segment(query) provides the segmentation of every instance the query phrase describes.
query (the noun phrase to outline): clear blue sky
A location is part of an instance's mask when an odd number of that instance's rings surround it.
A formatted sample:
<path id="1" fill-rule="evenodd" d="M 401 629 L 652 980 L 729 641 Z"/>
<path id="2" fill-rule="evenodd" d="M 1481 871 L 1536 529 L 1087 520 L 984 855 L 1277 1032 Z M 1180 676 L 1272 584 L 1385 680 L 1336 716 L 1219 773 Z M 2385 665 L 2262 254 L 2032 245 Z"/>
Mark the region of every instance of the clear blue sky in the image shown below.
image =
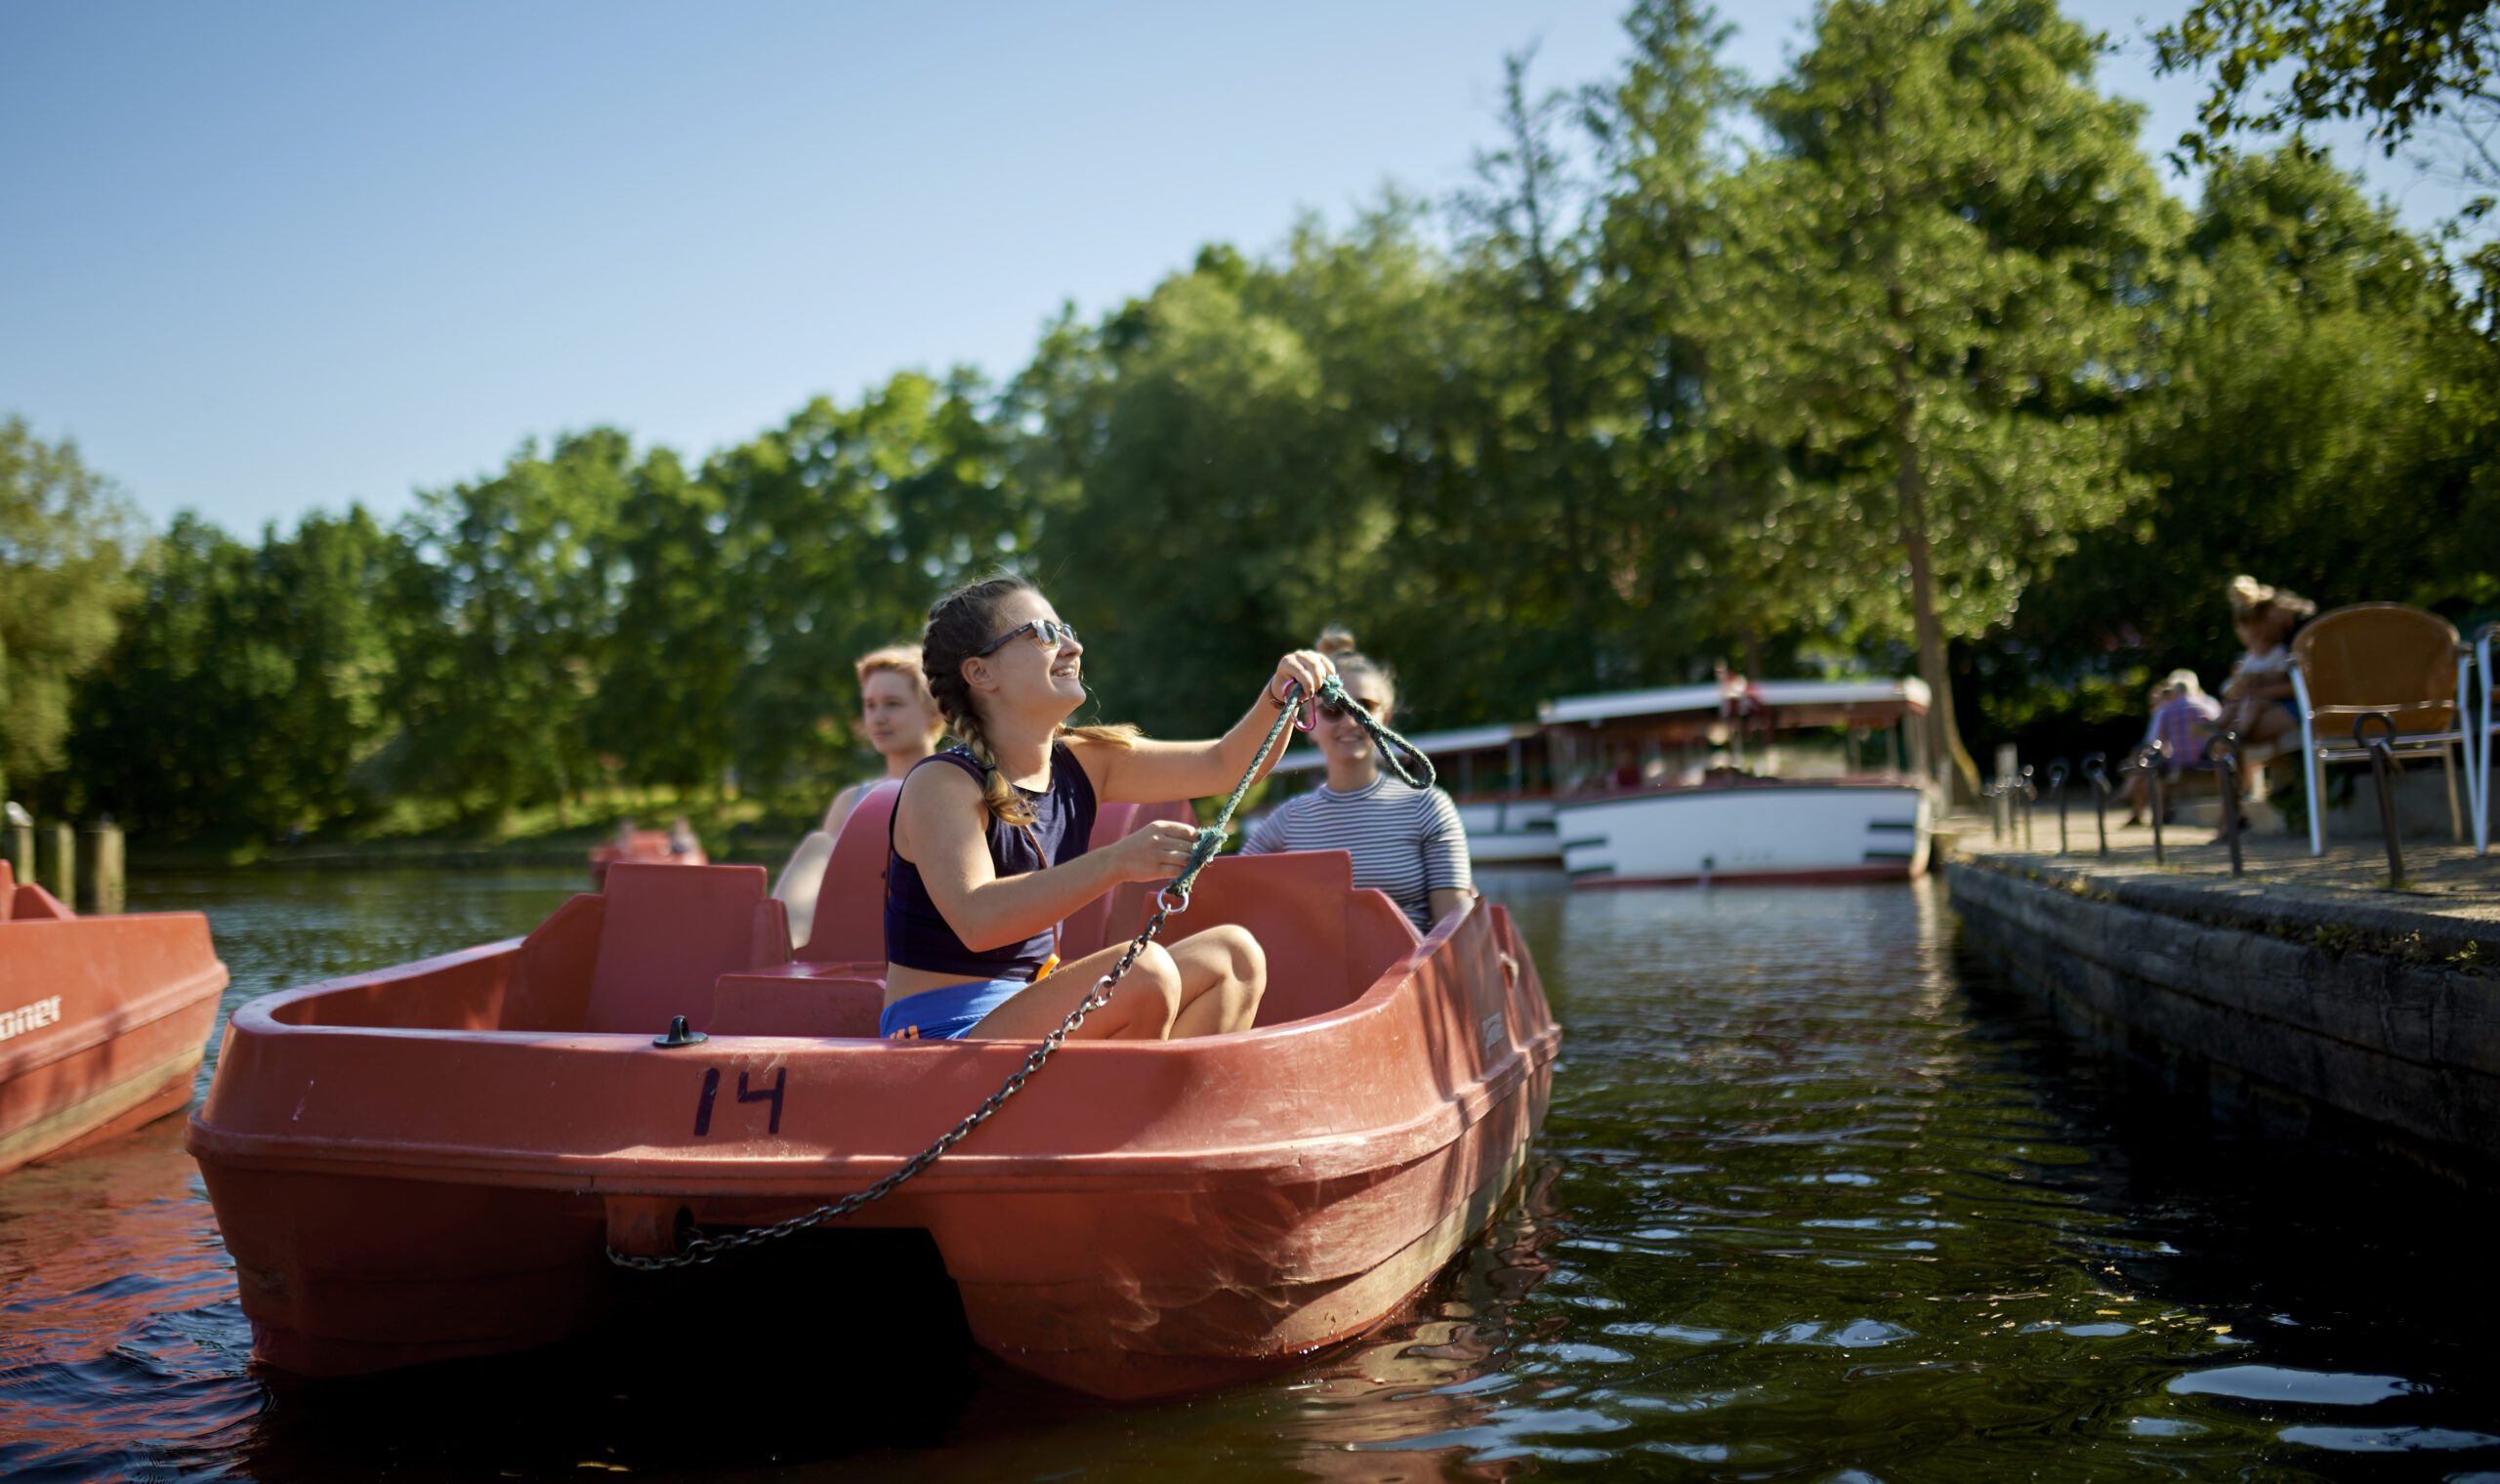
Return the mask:
<path id="1" fill-rule="evenodd" d="M 1146 289 L 1211 239 L 1269 248 L 1304 207 L 1339 218 L 1389 181 L 1437 198 L 1461 185 L 1488 129 L 1504 53 L 1534 42 L 1544 84 L 1602 78 L 1619 56 L 1618 0 L 1274 0 L 1259 8 L 1093 2 L 966 5 L 218 4 L 14 0 L 0 11 L 0 156 L 8 159 L 8 227 L 0 232 L 0 403 L 48 438 L 71 436 L 157 520 L 190 506 L 240 533 L 355 499 L 396 515 L 411 493 L 491 470 L 525 436 L 606 422 L 696 456 L 771 425 L 819 392 L 850 399 L 897 369 L 967 363 L 1010 375 L 1063 300 L 1090 314 Z M 2141 35 L 2181 4 L 2072 4 L 2127 47 L 2104 74 L 2111 90 L 2154 104 L 2146 142 L 2166 145 L 2193 116 L 2192 84 L 2152 80 Z M 1803 0 L 1725 6 L 1744 23 L 1730 59 L 1757 78 L 1774 75 L 1811 7 Z M 2442 209 L 2441 195 L 2370 159 L 2414 219 Z"/>

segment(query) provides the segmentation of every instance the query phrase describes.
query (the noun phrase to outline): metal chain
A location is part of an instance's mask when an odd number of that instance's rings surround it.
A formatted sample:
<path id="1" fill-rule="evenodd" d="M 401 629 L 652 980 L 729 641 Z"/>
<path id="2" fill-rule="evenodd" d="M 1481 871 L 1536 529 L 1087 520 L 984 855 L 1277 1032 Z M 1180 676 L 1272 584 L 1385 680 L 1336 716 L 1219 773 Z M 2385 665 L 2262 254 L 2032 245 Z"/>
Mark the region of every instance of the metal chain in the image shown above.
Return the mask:
<path id="1" fill-rule="evenodd" d="M 1089 1013 L 1106 1004 L 1110 993 L 1162 926 L 1169 909 L 1158 907 L 1116 964 L 1097 983 L 1092 992 L 1027 1056 L 1015 1073 L 958 1124 L 902 1166 L 858 1192 L 771 1225 L 739 1229 L 725 1235 L 698 1237 L 678 1253 L 660 1256 L 629 1255 L 609 1246 L 605 1252 L 611 1263 L 647 1272 L 707 1263 L 730 1252 L 785 1237 L 846 1216 L 878 1200 L 920 1174 L 998 1111 L 1082 1023 Z"/>
<path id="2" fill-rule="evenodd" d="M 1267 763 L 1299 702 L 1295 687 L 1288 687 L 1286 703 L 1245 774 L 1226 801 L 1214 825 L 1199 830 L 1189 861 L 1180 876 L 1156 894 L 1156 909 L 1117 962 L 1055 1030 L 1048 1034 L 1000 1087 L 949 1131 L 895 1171 L 854 1194 L 768 1226 L 743 1228 L 719 1236 L 698 1236 L 678 1253 L 658 1256 L 630 1255 L 607 1246 L 606 1257 L 616 1265 L 649 1272 L 708 1263 L 731 1252 L 795 1234 L 867 1207 L 922 1173 L 992 1116 L 1032 1077 L 1095 1009 L 1101 1009 L 1172 912 L 1187 910 L 1189 887 L 1226 836 L 1234 811 Z M 1350 699 L 1334 675 L 1325 678 L 1313 700 L 1333 704 L 1355 718 L 1381 748 L 1384 761 L 1399 779 L 1418 789 L 1433 787 L 1436 775 L 1430 760 Z M 1401 749 L 1420 765 L 1421 777 L 1398 761 Z"/>

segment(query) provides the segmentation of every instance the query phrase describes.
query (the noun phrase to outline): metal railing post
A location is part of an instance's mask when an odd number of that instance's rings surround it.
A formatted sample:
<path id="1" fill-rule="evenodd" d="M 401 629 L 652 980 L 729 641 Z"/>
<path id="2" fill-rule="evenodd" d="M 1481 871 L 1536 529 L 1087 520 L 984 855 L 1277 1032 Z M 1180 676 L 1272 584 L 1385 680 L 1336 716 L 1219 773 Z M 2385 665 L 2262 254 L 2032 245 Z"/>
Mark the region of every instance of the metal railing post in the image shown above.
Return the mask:
<path id="1" fill-rule="evenodd" d="M 2392 716 L 2384 712 L 2371 712 L 2355 720 L 2353 729 L 2354 744 L 2369 752 L 2382 817 L 2383 837 L 2390 867 L 2390 886 L 2401 889 L 2406 881 L 2399 842 L 2392 775 L 2402 767 L 2393 753 L 2390 741 L 2397 731 Z M 2364 737 L 2364 728 L 2375 721 L 2385 729 L 2376 738 Z"/>
<path id="2" fill-rule="evenodd" d="M 2139 748 L 2132 761 L 2135 767 L 2146 776 L 2155 860 L 2157 865 L 2166 863 L 2162 825 L 2165 811 L 2164 779 L 2169 764 L 2167 743 L 2157 739 Z"/>
<path id="3" fill-rule="evenodd" d="M 2058 818 L 2058 854 L 2062 856 L 2068 852 L 2065 787 L 2069 774 L 2069 766 L 2063 759 L 2052 761 L 2046 772 L 2047 785 L 2053 797 Z"/>
<path id="4" fill-rule="evenodd" d="M 2239 738 L 2235 731 L 2225 730 L 2208 738 L 2203 746 L 2204 760 L 2214 768 L 2221 793 L 2222 830 L 2228 840 L 2232 877 L 2244 875 L 2238 802 Z"/>
<path id="5" fill-rule="evenodd" d="M 2094 752 L 2085 756 L 2080 763 L 2081 771 L 2094 788 L 2098 853 L 2104 858 L 2109 853 L 2105 819 L 2107 801 L 2114 789 L 2107 773 L 2105 753 Z"/>

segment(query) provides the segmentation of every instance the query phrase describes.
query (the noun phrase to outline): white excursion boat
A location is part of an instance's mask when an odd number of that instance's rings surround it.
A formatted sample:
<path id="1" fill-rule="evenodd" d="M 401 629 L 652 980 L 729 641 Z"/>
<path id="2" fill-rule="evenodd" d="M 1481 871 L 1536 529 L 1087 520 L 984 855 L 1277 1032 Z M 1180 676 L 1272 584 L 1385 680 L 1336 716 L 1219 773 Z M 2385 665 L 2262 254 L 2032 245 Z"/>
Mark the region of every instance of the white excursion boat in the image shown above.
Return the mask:
<path id="1" fill-rule="evenodd" d="M 1440 787 L 1450 794 L 1466 830 L 1471 862 L 1476 866 L 1560 863 L 1562 858 L 1545 735 L 1536 723 L 1509 723 L 1417 734 L 1406 739 L 1433 761 Z M 1316 749 L 1306 747 L 1287 754 L 1273 770 L 1278 773 L 1324 770 L 1325 759 Z"/>
<path id="2" fill-rule="evenodd" d="M 1923 729 L 1905 722 L 1927 712 L 1931 692 L 1920 680 L 1762 682 L 1731 678 L 1722 682 L 1562 699 L 1540 706 L 1557 792 L 1551 803 L 1562 860 L 1574 886 L 1759 882 L 1801 884 L 1904 879 L 1924 874 L 1933 808 L 1925 786 Z"/>

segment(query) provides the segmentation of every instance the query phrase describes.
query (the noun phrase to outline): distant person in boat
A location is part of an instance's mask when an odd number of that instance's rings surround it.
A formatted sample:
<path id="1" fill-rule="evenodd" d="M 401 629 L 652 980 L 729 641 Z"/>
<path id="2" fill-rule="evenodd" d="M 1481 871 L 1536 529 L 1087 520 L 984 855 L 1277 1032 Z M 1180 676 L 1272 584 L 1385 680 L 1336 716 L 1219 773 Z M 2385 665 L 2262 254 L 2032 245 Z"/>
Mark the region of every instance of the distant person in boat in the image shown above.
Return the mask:
<path id="1" fill-rule="evenodd" d="M 964 587 L 933 606 L 923 636 L 923 669 L 957 745 L 915 766 L 905 779 L 892 822 L 885 925 L 889 962 L 881 1033 L 891 1037 L 1038 1039 L 1057 1027 L 1126 949 L 1124 942 L 1062 966 L 1056 949 L 1062 921 L 1121 883 L 1170 881 L 1185 866 L 1195 837 L 1190 825 L 1159 820 L 1100 850 L 1086 852 L 1099 802 L 1151 802 L 1225 793 L 1251 763 L 1293 684 L 1310 694 L 1332 672 L 1327 658 L 1307 650 L 1286 655 L 1247 714 L 1223 738 L 1197 742 L 1154 742 L 1127 726 L 1067 727 L 1064 720 L 1087 701 L 1080 641 L 1040 592 L 1020 578 L 1000 577 Z M 1168 1039 L 1248 1029 L 1267 984 L 1265 951 L 1246 929 L 1226 925 L 1143 950 L 1129 973 L 1075 1034 L 1082 1039 Z"/>
<path id="2" fill-rule="evenodd" d="M 837 793 L 817 829 L 807 833 L 793 852 L 771 893 L 787 906 L 793 948 L 804 946 L 809 941 L 823 878 L 842 829 L 864 793 L 881 783 L 902 779 L 915 764 L 933 754 L 945 729 L 921 667 L 921 651 L 915 646 L 895 645 L 874 650 L 854 662 L 860 695 L 861 733 L 885 761 L 884 776 L 845 787 Z"/>
<path id="3" fill-rule="evenodd" d="M 696 853 L 701 847 L 688 818 L 680 814 L 673 820 L 668 835 L 668 851 L 673 860 Z"/>
<path id="4" fill-rule="evenodd" d="M 1317 788 L 1285 801 L 1252 826 L 1241 850 L 1246 854 L 1344 848 L 1352 855 L 1354 886 L 1384 890 L 1421 931 L 1427 931 L 1474 894 L 1466 834 L 1452 799 L 1440 789 L 1415 790 L 1385 775 L 1371 735 L 1349 714 L 1323 706 L 1314 736 L 1326 761 L 1326 781 Z M 1386 723 L 1393 713 L 1396 691 L 1389 669 L 1356 651 L 1352 634 L 1333 627 L 1321 635 L 1314 647 L 1333 661 L 1350 700 Z"/>
<path id="5" fill-rule="evenodd" d="M 2221 705 L 2205 692 L 2193 670 L 2176 670 L 2152 688 L 2149 696 L 2150 714 L 2143 744 L 2161 743 L 2175 766 L 2192 766 L 2202 759 L 2205 742 L 2212 735 Z M 2131 807 L 2128 825 L 2143 825 L 2148 805 L 2148 778 L 2142 770 L 2129 770 L 2127 792 Z"/>

